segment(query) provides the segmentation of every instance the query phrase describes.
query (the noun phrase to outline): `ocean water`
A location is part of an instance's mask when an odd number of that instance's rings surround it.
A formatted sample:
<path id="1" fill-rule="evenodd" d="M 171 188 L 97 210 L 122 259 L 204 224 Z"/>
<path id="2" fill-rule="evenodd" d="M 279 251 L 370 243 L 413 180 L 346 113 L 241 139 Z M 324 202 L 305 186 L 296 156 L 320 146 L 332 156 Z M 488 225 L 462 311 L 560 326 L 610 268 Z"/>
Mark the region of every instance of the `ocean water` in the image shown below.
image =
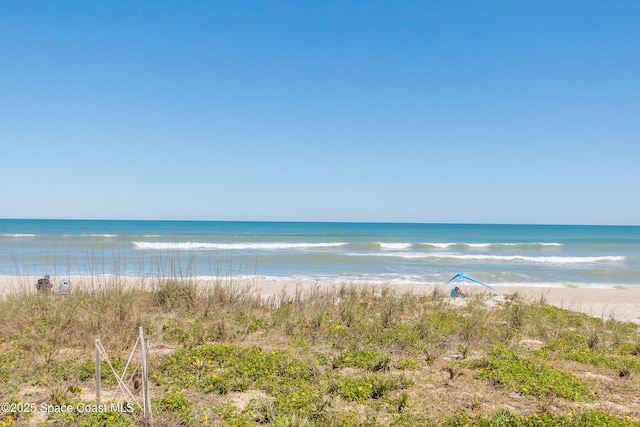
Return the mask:
<path id="1" fill-rule="evenodd" d="M 56 277 L 79 275 L 115 275 L 137 277 L 171 276 L 210 277 L 231 276 L 241 278 L 255 277 L 261 280 L 313 281 L 340 283 L 407 284 L 443 284 L 459 271 L 492 285 L 607 287 L 640 287 L 640 227 L 614 226 L 418 224 L 364 223 L 223 222 L 189 221 L 36 220 L 0 219 L 0 275 L 37 275 L 50 274 Z"/>

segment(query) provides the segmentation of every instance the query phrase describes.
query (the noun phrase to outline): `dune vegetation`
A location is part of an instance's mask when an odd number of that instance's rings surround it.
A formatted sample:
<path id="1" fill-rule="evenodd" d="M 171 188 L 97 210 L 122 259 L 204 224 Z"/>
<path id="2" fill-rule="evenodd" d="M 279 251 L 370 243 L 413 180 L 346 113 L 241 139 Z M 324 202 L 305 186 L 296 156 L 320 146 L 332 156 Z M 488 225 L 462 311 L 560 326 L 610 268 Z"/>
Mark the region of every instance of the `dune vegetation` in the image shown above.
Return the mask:
<path id="1" fill-rule="evenodd" d="M 636 426 L 640 425 L 640 333 L 638 325 L 591 317 L 547 305 L 544 301 L 523 301 L 516 295 L 498 298 L 484 293 L 454 300 L 438 291 L 428 295 L 401 293 L 390 286 L 318 286 L 266 298 L 254 286 L 238 284 L 229 279 L 200 283 L 190 279 L 160 278 L 135 288 L 113 277 L 107 280 L 89 280 L 65 296 L 29 290 L 9 295 L 0 302 L 0 400 L 4 402 L 0 425 L 130 426 L 147 424 L 137 404 L 132 411 L 113 410 L 98 412 L 77 410 L 95 403 L 95 335 L 99 335 L 114 367 L 123 371 L 141 325 L 149 345 L 149 381 L 153 426 Z M 106 365 L 101 370 L 101 394 L 103 403 L 116 395 L 116 381 Z M 140 395 L 138 376 L 125 377 L 137 399 Z M 72 408 L 64 412 L 39 410 L 43 408 Z"/>

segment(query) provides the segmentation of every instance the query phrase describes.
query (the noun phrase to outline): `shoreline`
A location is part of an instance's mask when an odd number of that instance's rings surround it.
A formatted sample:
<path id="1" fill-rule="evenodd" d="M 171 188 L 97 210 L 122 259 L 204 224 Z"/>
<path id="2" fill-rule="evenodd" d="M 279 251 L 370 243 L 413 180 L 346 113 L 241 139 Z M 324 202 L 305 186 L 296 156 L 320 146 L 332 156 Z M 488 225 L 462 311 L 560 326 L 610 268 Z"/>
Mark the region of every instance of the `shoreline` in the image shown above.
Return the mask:
<path id="1" fill-rule="evenodd" d="M 503 286 L 497 285 L 493 287 L 501 294 L 507 296 L 516 294 L 527 302 L 543 301 L 550 305 L 576 312 L 584 313 L 590 316 L 606 320 L 610 319 L 640 324 L 640 289 L 626 288 L 602 288 Z M 243 285 L 250 285 L 266 297 L 293 293 L 299 288 L 303 292 L 316 286 L 336 286 L 336 284 L 319 282 L 302 282 L 274 281 L 255 279 L 235 279 L 231 277 L 223 277 L 218 279 L 204 280 L 195 279 L 202 284 L 218 281 Z M 115 280 L 128 286 L 150 288 L 156 280 L 155 278 L 144 279 L 121 277 L 70 276 L 71 284 L 88 287 L 95 286 L 99 287 L 108 286 Z M 34 276 L 0 275 L 0 298 L 15 293 L 35 291 L 35 284 L 38 278 Z M 390 284 L 385 286 L 401 292 L 410 292 L 416 294 L 430 294 L 437 288 L 447 294 L 451 285 L 424 285 Z M 490 290 L 472 285 L 463 287 L 468 295 L 485 295 L 494 294 Z M 52 277 L 54 285 L 62 278 Z M 356 285 L 368 285 L 365 283 L 357 283 Z"/>

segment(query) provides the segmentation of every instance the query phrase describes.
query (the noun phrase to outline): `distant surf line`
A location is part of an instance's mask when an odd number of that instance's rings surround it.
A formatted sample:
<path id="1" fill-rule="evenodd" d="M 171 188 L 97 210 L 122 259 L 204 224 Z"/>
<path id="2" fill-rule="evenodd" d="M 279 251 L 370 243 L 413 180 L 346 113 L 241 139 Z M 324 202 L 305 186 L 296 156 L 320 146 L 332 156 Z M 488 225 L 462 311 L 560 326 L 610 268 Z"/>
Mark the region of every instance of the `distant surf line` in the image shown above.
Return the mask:
<path id="1" fill-rule="evenodd" d="M 135 248 L 141 250 L 269 250 L 304 249 L 316 249 L 340 247 L 348 244 L 340 242 L 314 243 L 292 243 L 288 242 L 276 243 L 253 243 L 249 242 L 239 243 L 222 243 L 200 242 L 137 242 L 133 242 Z"/>
<path id="2" fill-rule="evenodd" d="M 563 243 L 549 242 L 518 242 L 512 243 L 506 242 L 476 243 L 454 242 L 445 243 L 431 242 L 412 243 L 402 242 L 375 242 L 382 249 L 391 250 L 408 249 L 416 247 L 429 247 L 439 249 L 447 249 L 457 247 L 480 248 L 487 248 L 504 246 L 509 247 L 533 248 L 536 247 L 562 247 Z"/>
<path id="3" fill-rule="evenodd" d="M 420 243 L 421 246 L 429 246 L 440 249 L 447 249 L 453 247 L 458 247 L 483 248 L 504 246 L 513 247 L 534 247 L 538 246 L 547 247 L 562 247 L 563 243 L 549 242 L 501 242 L 479 243 L 466 243 L 462 242 L 456 243 L 453 242 L 449 243 L 441 243 L 427 242 L 425 243 Z"/>
<path id="4" fill-rule="evenodd" d="M 493 255 L 471 254 L 441 253 L 419 253 L 421 252 L 387 253 L 383 252 L 377 253 L 369 252 L 367 253 L 347 253 L 346 256 L 375 257 L 395 257 L 407 259 L 427 259 L 431 258 L 438 259 L 452 259 L 466 261 L 494 261 L 498 262 L 513 261 L 522 261 L 540 264 L 576 264 L 606 262 L 623 262 L 628 258 L 624 256 L 533 256 L 511 255 Z"/>

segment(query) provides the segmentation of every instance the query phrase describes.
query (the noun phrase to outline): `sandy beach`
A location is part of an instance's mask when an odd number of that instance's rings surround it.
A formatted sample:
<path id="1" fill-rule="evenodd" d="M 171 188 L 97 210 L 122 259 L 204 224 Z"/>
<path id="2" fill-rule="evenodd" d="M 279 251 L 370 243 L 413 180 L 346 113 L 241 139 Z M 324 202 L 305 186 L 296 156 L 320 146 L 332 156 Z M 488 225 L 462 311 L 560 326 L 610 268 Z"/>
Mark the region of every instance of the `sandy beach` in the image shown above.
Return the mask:
<path id="1" fill-rule="evenodd" d="M 616 289 L 606 288 L 546 288 L 524 287 L 496 287 L 505 294 L 517 293 L 528 300 L 537 301 L 543 300 L 550 305 L 574 311 L 585 313 L 591 316 L 606 319 L 612 319 L 640 324 L 640 290 L 625 288 Z"/>
<path id="2" fill-rule="evenodd" d="M 561 308 L 583 313 L 602 319 L 612 319 L 640 324 L 640 290 L 627 288 L 572 288 L 550 287 L 496 286 L 497 290 L 504 296 L 516 294 L 524 300 L 532 302 L 538 302 L 542 300 L 548 304 Z M 258 281 L 243 283 L 252 285 L 266 297 L 287 293 L 293 294 L 297 288 L 304 291 L 316 286 L 332 286 L 331 284 L 299 282 Z M 34 291 L 37 277 L 21 276 L 0 276 L 0 296 L 5 296 L 12 293 L 26 291 Z M 432 293 L 435 285 L 390 285 L 395 289 L 404 292 L 411 292 L 417 294 L 425 294 Z M 110 278 L 71 277 L 72 283 L 77 286 L 108 285 Z M 478 287 L 470 286 L 465 288 L 465 292 L 469 295 L 480 293 L 492 295 L 491 291 Z M 127 279 L 126 283 L 131 286 L 151 286 L 151 279 L 145 282 L 137 279 Z M 439 287 L 444 292 L 448 292 L 449 287 L 443 285 Z M 58 282 L 61 278 L 53 277 L 54 283 Z"/>

